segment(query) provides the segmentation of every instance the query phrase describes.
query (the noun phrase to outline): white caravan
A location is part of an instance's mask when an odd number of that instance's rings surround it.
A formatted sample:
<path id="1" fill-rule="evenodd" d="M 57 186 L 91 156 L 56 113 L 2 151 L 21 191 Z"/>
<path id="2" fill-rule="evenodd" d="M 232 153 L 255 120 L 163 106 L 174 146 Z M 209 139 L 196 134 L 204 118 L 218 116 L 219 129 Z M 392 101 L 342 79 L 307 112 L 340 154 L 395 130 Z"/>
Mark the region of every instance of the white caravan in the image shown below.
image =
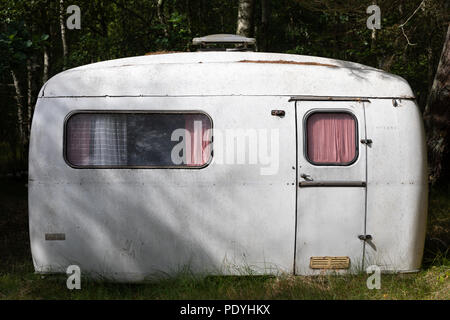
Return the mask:
<path id="1" fill-rule="evenodd" d="M 411 272 L 419 269 L 423 253 L 427 207 L 426 151 L 422 118 L 410 86 L 400 77 L 360 64 L 310 56 L 249 52 L 193 52 L 141 56 L 91 64 L 62 72 L 48 81 L 40 92 L 32 124 L 29 160 L 29 219 L 32 255 L 36 273 L 64 273 L 69 265 L 79 265 L 82 273 L 122 281 L 138 281 L 187 269 L 202 274 L 274 274 L 314 275 L 326 272 L 357 272 L 375 264 L 385 271 Z"/>

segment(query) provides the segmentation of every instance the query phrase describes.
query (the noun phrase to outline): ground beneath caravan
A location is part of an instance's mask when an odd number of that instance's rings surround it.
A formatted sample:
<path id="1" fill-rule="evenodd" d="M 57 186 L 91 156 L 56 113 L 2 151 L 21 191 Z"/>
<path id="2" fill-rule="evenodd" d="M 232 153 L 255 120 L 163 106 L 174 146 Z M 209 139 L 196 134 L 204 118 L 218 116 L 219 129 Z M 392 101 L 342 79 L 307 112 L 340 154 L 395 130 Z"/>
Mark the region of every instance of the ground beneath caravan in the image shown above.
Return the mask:
<path id="1" fill-rule="evenodd" d="M 300 277 L 289 276 L 273 277 L 250 276 L 240 277 L 213 277 L 199 278 L 186 273 L 172 279 L 149 284 L 111 284 L 83 281 L 81 290 L 67 290 L 65 278 L 43 278 L 33 273 L 33 269 L 29 247 L 26 181 L 5 178 L 0 181 L 0 299 L 368 299 L 450 299 L 450 264 L 448 258 L 448 251 L 450 223 L 450 200 L 447 190 L 431 190 L 429 220 L 423 268 L 418 274 L 388 275 L 381 275 L 381 290 L 369 290 L 366 285 L 367 275 L 346 276 Z"/>

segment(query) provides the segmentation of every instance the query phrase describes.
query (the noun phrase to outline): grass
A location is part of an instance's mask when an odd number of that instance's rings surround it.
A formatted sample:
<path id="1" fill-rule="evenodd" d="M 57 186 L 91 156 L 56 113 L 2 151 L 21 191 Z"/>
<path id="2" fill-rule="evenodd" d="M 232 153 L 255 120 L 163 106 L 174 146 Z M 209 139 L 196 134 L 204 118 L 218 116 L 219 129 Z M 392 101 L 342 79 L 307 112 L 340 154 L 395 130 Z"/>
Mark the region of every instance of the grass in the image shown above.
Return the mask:
<path id="1" fill-rule="evenodd" d="M 82 290 L 67 290 L 65 277 L 44 277 L 34 274 L 29 246 L 28 229 L 26 181 L 8 180 L 2 179 L 0 185 L 0 299 L 362 299 L 450 299 L 450 264 L 448 258 L 448 252 L 450 217 L 450 198 L 446 189 L 431 189 L 429 218 L 423 265 L 423 269 L 417 274 L 382 274 L 381 279 L 381 290 L 369 290 L 366 286 L 367 275 L 326 276 L 308 277 L 285 275 L 276 277 L 268 276 L 227 276 L 199 277 L 186 271 L 172 278 L 144 284 L 115 284 L 82 279 Z"/>

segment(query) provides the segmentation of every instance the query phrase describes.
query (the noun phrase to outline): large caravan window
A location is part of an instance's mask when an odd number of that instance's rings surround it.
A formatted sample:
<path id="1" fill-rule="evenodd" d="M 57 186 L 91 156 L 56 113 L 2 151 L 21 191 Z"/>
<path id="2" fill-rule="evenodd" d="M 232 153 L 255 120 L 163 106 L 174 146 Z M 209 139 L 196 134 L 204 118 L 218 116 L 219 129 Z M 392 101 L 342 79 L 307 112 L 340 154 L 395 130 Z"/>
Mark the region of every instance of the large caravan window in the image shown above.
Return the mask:
<path id="1" fill-rule="evenodd" d="M 94 167 L 105 168 L 156 167 L 188 167 L 195 168 L 207 166 L 211 156 L 211 120 L 206 114 L 200 113 L 112 113 L 79 112 L 72 115 L 67 119 L 65 129 L 65 158 L 69 165 L 79 168 L 90 168 Z"/>
<path id="2" fill-rule="evenodd" d="M 357 148 L 357 123 L 355 117 L 349 113 L 339 112 L 315 112 L 308 117 L 306 121 L 306 154 L 309 161 L 316 165 L 348 165 L 352 163 L 356 160 L 358 151 Z"/>

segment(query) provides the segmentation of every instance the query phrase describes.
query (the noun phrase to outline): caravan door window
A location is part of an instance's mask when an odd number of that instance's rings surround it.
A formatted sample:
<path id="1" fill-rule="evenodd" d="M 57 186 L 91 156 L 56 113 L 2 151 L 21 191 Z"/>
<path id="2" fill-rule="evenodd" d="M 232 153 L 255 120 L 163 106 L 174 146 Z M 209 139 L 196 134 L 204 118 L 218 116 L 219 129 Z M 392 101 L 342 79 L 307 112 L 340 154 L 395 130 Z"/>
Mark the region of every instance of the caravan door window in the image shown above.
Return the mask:
<path id="1" fill-rule="evenodd" d="M 206 166 L 209 162 L 211 157 L 211 119 L 205 113 L 177 113 L 173 112 L 155 113 L 138 112 L 140 113 L 113 112 L 107 113 L 89 112 L 74 113 L 66 120 L 64 152 L 66 162 L 71 166 L 77 168 L 120 168 L 147 167 L 151 168 L 160 167 L 182 167 L 197 168 Z"/>
<path id="2" fill-rule="evenodd" d="M 348 165 L 352 163 L 356 160 L 358 154 L 357 145 L 357 123 L 355 118 L 352 114 L 345 112 L 314 112 L 307 117 L 306 124 L 306 156 L 309 162 L 316 165 Z"/>

